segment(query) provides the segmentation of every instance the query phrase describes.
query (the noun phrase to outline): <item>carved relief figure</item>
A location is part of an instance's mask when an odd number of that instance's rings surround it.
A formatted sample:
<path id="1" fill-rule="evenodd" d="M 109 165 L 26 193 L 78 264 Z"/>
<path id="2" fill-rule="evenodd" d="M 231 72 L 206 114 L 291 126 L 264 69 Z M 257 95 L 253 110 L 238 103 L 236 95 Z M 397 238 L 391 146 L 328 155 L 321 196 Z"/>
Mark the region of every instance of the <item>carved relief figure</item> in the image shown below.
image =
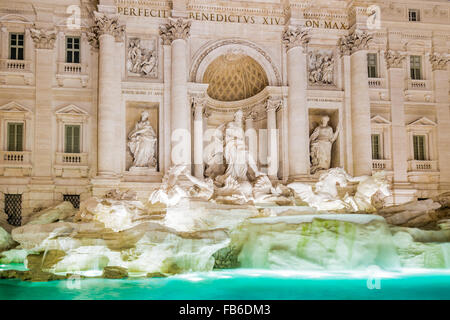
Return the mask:
<path id="1" fill-rule="evenodd" d="M 333 84 L 334 72 L 334 60 L 332 52 L 310 52 L 309 57 L 309 82 L 313 84 L 326 85 Z"/>
<path id="2" fill-rule="evenodd" d="M 135 127 L 128 136 L 129 141 L 128 146 L 130 150 L 133 157 L 133 167 L 155 167 L 157 162 L 156 159 L 157 136 L 154 130 L 150 124 L 148 119 L 149 115 L 147 111 L 143 111 L 141 114 L 141 120 L 136 123 Z"/>
<path id="3" fill-rule="evenodd" d="M 334 133 L 332 127 L 328 125 L 330 118 L 327 116 L 323 116 L 320 125 L 316 127 L 310 137 L 311 170 L 312 175 L 319 170 L 326 170 L 330 168 L 331 162 L 331 150 L 333 142 L 337 139 L 340 130 L 339 126 Z"/>
<path id="4" fill-rule="evenodd" d="M 128 47 L 127 69 L 130 73 L 149 77 L 153 77 L 153 78 L 157 76 L 157 59 L 156 50 L 152 50 L 144 47 L 140 39 L 134 38 L 135 39 L 130 39 Z"/>

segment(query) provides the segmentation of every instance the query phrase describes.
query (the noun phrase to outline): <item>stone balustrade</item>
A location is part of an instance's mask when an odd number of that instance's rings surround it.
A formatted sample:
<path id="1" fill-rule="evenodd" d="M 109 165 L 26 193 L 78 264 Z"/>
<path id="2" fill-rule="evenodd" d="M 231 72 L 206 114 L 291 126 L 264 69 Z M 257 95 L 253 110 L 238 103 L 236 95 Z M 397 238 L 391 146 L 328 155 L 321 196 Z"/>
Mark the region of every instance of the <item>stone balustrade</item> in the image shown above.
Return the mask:
<path id="1" fill-rule="evenodd" d="M 412 160 L 408 161 L 408 171 L 437 171 L 437 161 L 427 160 Z"/>
<path id="2" fill-rule="evenodd" d="M 369 88 L 385 88 L 385 82 L 383 78 L 368 78 L 368 82 Z"/>
<path id="3" fill-rule="evenodd" d="M 31 152 L 27 151 L 1 151 L 0 154 L 0 165 L 4 166 L 7 165 L 7 166 L 11 165 L 18 166 L 24 165 L 28 165 L 30 164 Z"/>
<path id="4" fill-rule="evenodd" d="M 75 74 L 75 75 L 79 74 L 83 74 L 86 72 L 85 67 L 83 64 L 77 63 L 59 63 L 58 66 L 58 73 L 63 74 Z"/>
<path id="5" fill-rule="evenodd" d="M 431 81 L 429 80 L 413 80 L 409 79 L 407 82 L 407 90 L 431 90 Z"/>
<path id="6" fill-rule="evenodd" d="M 88 163 L 87 158 L 88 153 L 56 153 L 56 164 L 60 165 L 75 166 L 87 166 Z"/>
<path id="7" fill-rule="evenodd" d="M 0 69 L 1 71 L 14 72 L 31 72 L 32 66 L 32 65 L 31 61 L 27 60 L 18 60 L 4 59 L 0 59 Z"/>
<path id="8" fill-rule="evenodd" d="M 376 171 L 377 170 L 384 170 L 391 171 L 392 169 L 392 161 L 390 160 L 372 159 L 372 169 Z"/>

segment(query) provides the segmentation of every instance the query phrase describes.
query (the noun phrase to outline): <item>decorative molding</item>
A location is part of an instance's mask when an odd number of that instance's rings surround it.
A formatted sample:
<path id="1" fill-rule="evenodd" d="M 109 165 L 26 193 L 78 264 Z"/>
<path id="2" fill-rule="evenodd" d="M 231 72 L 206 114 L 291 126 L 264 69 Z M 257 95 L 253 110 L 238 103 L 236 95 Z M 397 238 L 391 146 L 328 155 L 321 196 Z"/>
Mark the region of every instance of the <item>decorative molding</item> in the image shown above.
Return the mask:
<path id="1" fill-rule="evenodd" d="M 423 117 L 421 118 L 416 120 L 407 125 L 407 127 L 422 126 L 437 126 L 437 123 L 436 123 L 428 118 L 427 117 Z"/>
<path id="2" fill-rule="evenodd" d="M 441 70 L 447 70 L 447 67 L 450 60 L 450 56 L 448 54 L 442 53 L 435 53 L 437 52 L 430 54 L 430 62 L 432 66 L 432 71 Z"/>
<path id="3" fill-rule="evenodd" d="M 368 49 L 368 44 L 373 40 L 373 35 L 367 33 L 367 32 L 356 30 L 349 35 L 343 37 L 339 39 L 338 45 L 341 55 L 350 55 L 360 50 L 364 50 Z"/>
<path id="4" fill-rule="evenodd" d="M 306 52 L 306 49 L 311 37 L 310 38 L 308 30 L 303 29 L 299 26 L 295 28 L 290 26 L 284 30 L 284 31 L 282 35 L 282 41 L 285 46 L 287 51 L 295 47 L 301 46 L 303 48 L 303 52 Z"/>
<path id="5" fill-rule="evenodd" d="M 402 68 L 403 66 L 403 62 L 406 58 L 406 54 L 402 52 L 387 50 L 384 55 L 386 62 L 387 67 L 388 69 L 393 68 Z"/>
<path id="6" fill-rule="evenodd" d="M 188 20 L 184 20 L 181 18 L 177 19 L 177 20 L 169 18 L 168 23 L 166 24 L 160 25 L 159 29 L 159 33 L 163 41 L 163 45 L 169 45 L 175 40 L 180 39 L 187 40 L 190 35 L 190 29 L 192 21 Z"/>
<path id="7" fill-rule="evenodd" d="M 28 108 L 14 101 L 12 101 L 4 105 L 0 106 L 0 113 L 6 112 L 7 113 L 32 113 L 32 111 Z"/>
<path id="8" fill-rule="evenodd" d="M 57 33 L 56 30 L 51 30 L 37 29 L 34 27 L 30 29 L 30 35 L 34 42 L 36 50 L 37 49 L 53 49 L 56 38 Z"/>
<path id="9" fill-rule="evenodd" d="M 116 41 L 122 41 L 125 30 L 125 26 L 119 24 L 119 14 L 111 14 L 101 13 L 94 10 L 94 25 L 88 29 L 87 36 L 88 41 L 92 47 L 98 49 L 99 45 L 99 36 L 106 34 L 111 35 L 115 37 Z"/>
<path id="10" fill-rule="evenodd" d="M 391 125 L 391 122 L 385 118 L 379 115 L 377 115 L 371 118 L 371 122 L 372 124 L 383 125 Z"/>
<path id="11" fill-rule="evenodd" d="M 63 115 L 82 116 L 88 116 L 89 114 L 84 110 L 77 106 L 73 104 L 69 104 L 69 105 L 63 107 L 59 109 L 54 113 L 57 115 Z"/>

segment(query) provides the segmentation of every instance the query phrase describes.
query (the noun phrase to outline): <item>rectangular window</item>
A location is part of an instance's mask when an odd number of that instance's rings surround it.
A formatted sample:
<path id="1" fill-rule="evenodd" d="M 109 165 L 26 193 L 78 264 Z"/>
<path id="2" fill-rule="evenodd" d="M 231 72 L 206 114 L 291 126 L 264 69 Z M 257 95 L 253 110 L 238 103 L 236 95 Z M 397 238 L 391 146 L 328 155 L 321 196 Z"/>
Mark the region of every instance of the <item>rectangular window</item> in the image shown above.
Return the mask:
<path id="1" fill-rule="evenodd" d="M 80 38 L 78 37 L 67 37 L 66 40 L 66 62 L 69 63 L 80 63 Z"/>
<path id="2" fill-rule="evenodd" d="M 414 156 L 414 160 L 426 160 L 426 156 L 425 135 L 414 135 L 413 138 Z"/>
<path id="3" fill-rule="evenodd" d="M 7 126 L 7 146 L 8 150 L 6 151 L 23 151 L 23 142 L 24 124 L 22 123 L 8 123 Z"/>
<path id="4" fill-rule="evenodd" d="M 419 56 L 410 56 L 410 69 L 411 79 L 414 80 L 420 80 L 422 79 L 421 72 L 421 57 Z"/>
<path id="5" fill-rule="evenodd" d="M 10 54 L 9 59 L 16 60 L 24 60 L 24 34 L 18 33 L 10 33 Z"/>
<path id="6" fill-rule="evenodd" d="M 380 160 L 381 159 L 380 144 L 380 135 L 378 134 L 372 134 L 371 136 L 372 154 L 372 159 L 376 160 Z"/>
<path id="7" fill-rule="evenodd" d="M 409 9 L 408 12 L 408 17 L 409 21 L 420 21 L 420 11 L 417 9 Z"/>
<path id="8" fill-rule="evenodd" d="M 80 125 L 66 125 L 65 128 L 65 141 L 64 152 L 67 153 L 80 153 Z"/>
<path id="9" fill-rule="evenodd" d="M 371 78 L 376 78 L 378 77 L 377 66 L 377 54 L 375 53 L 369 53 L 368 55 L 367 53 L 368 71 L 368 77 Z"/>
<path id="10" fill-rule="evenodd" d="M 22 201 L 22 195 L 20 194 L 5 194 L 4 211 L 7 215 L 8 216 L 7 220 L 10 225 L 16 226 L 20 226 L 21 224 Z"/>

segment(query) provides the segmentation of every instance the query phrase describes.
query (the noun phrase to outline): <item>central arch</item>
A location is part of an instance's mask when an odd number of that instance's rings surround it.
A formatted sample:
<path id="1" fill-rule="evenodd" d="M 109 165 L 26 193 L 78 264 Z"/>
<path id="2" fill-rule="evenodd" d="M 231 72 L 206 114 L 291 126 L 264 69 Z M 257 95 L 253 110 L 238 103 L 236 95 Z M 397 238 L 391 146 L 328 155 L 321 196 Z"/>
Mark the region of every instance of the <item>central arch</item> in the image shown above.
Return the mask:
<path id="1" fill-rule="evenodd" d="M 239 52 L 230 52 L 217 58 L 210 63 L 203 76 L 203 83 L 209 83 L 207 91 L 209 97 L 219 101 L 240 101 L 254 96 L 263 90 L 268 84 L 267 76 L 263 68 L 252 58 Z"/>
<path id="2" fill-rule="evenodd" d="M 254 60 L 263 70 L 267 78 L 268 86 L 281 86 L 281 78 L 279 72 L 270 56 L 262 49 L 257 45 L 247 40 L 233 39 L 227 39 L 225 40 L 221 40 L 208 44 L 199 50 L 198 53 L 194 58 L 190 73 L 190 82 L 203 83 L 205 74 L 211 63 L 221 56 L 225 56 L 230 53 L 244 55 Z"/>

